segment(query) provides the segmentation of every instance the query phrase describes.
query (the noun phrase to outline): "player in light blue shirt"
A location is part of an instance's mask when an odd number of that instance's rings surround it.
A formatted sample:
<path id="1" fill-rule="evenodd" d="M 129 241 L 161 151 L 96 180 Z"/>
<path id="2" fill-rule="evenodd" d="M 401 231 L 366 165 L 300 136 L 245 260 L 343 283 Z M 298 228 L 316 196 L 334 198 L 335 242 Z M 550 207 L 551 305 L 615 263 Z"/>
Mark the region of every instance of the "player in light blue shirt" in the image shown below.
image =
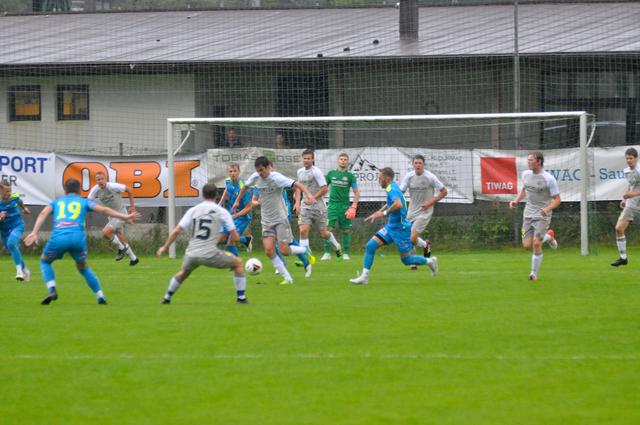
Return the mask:
<path id="1" fill-rule="evenodd" d="M 9 252 L 16 267 L 16 280 L 21 281 L 29 281 L 31 274 L 24 262 L 20 249 L 21 236 L 24 231 L 24 222 L 20 214 L 20 209 L 26 214 L 30 213 L 29 209 L 25 207 L 18 194 L 11 193 L 11 185 L 5 182 L 0 182 L 0 236 L 4 245 Z"/>
<path id="2" fill-rule="evenodd" d="M 55 260 L 60 259 L 68 252 L 76 263 L 76 267 L 96 296 L 98 304 L 107 304 L 97 276 L 87 265 L 87 247 L 85 231 L 85 217 L 87 212 L 94 211 L 123 220 L 130 224 L 141 215 L 136 212 L 129 214 L 125 214 L 95 203 L 90 200 L 80 197 L 80 182 L 75 179 L 70 179 L 63 183 L 66 195 L 54 200 L 42 210 L 37 219 L 33 230 L 25 239 L 25 244 L 29 246 L 36 242 L 39 230 L 48 216 L 53 214 L 53 230 L 50 238 L 43 251 L 40 261 L 40 265 L 44 281 L 48 290 L 48 296 L 40 303 L 46 305 L 58 299 L 54 272 L 52 264 Z"/>
<path id="3" fill-rule="evenodd" d="M 395 174 L 392 168 L 387 167 L 380 170 L 378 180 L 382 188 L 386 189 L 387 197 L 386 204 L 379 210 L 367 217 L 365 221 L 372 222 L 381 217 L 387 217 L 387 224 L 379 230 L 375 234 L 367 243 L 362 273 L 356 278 L 349 280 L 355 284 L 367 284 L 369 275 L 375 256 L 375 252 L 381 245 L 395 243 L 400 255 L 402 263 L 406 265 L 422 265 L 427 264 L 431 270 L 434 277 L 437 273 L 438 269 L 437 257 L 428 258 L 411 254 L 413 247 L 411 240 L 411 223 L 406 220 L 407 210 L 406 201 L 402 192 L 394 180 Z"/>
<path id="4" fill-rule="evenodd" d="M 229 163 L 227 167 L 228 172 L 228 176 L 225 180 L 225 189 L 218 205 L 225 206 L 226 202 L 226 208 L 232 215 L 236 229 L 240 237 L 239 242 L 243 243 L 247 248 L 248 253 L 252 251 L 252 235 L 244 236 L 243 234 L 250 223 L 253 216 L 252 211 L 252 204 L 251 200 L 252 196 L 251 190 L 246 190 L 242 198 L 239 202 L 237 212 L 233 213 L 231 209 L 244 186 L 244 181 L 239 177 L 240 173 L 240 169 L 238 163 Z M 239 252 L 234 242 L 229 242 L 229 232 L 223 224 L 220 234 L 220 242 L 225 240 L 226 244 L 225 249 L 238 257 Z"/>

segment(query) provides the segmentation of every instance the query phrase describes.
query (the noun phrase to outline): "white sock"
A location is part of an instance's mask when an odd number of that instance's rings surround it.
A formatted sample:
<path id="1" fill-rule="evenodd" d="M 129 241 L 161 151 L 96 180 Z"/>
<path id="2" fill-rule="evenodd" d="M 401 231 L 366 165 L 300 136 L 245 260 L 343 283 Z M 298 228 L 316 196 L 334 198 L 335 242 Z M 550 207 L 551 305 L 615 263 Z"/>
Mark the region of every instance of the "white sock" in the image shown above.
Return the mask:
<path id="1" fill-rule="evenodd" d="M 368 277 L 368 276 L 370 272 L 370 270 L 365 268 L 363 268 L 361 276 Z"/>
<path id="2" fill-rule="evenodd" d="M 102 298 L 104 298 L 104 295 L 102 290 L 100 290 L 95 293 L 97 299 Z"/>
<path id="3" fill-rule="evenodd" d="M 234 273 L 234 284 L 237 292 L 238 291 L 245 291 L 246 289 L 246 276 L 244 273 L 238 274 Z M 245 298 L 244 294 L 238 298 Z"/>
<path id="4" fill-rule="evenodd" d="M 21 273 L 23 270 L 22 265 L 16 265 L 16 273 Z"/>
<path id="5" fill-rule="evenodd" d="M 46 281 L 46 285 L 47 289 L 55 288 L 56 287 L 55 280 L 52 280 L 47 282 Z"/>
<path id="6" fill-rule="evenodd" d="M 417 239 L 417 246 L 421 247 L 422 248 L 426 248 L 427 244 L 426 245 L 426 241 L 419 237 Z"/>
<path id="7" fill-rule="evenodd" d="M 291 245 L 290 247 L 289 245 L 289 254 L 286 255 L 291 255 L 291 254 L 295 255 L 304 254 L 307 252 L 307 247 Z M 308 239 L 307 242 L 308 244 Z"/>
<path id="8" fill-rule="evenodd" d="M 118 249 L 122 250 L 124 247 L 124 246 L 121 242 L 118 237 L 114 235 L 110 241 L 113 244 L 118 247 Z"/>
<path id="9" fill-rule="evenodd" d="M 543 238 L 542 243 L 545 243 L 550 241 L 551 239 L 551 237 L 549 233 L 546 233 Z"/>
<path id="10" fill-rule="evenodd" d="M 627 258 L 626 247 L 626 236 L 624 236 L 616 238 L 616 242 L 618 250 L 619 250 L 620 258 L 625 259 Z"/>
<path id="11" fill-rule="evenodd" d="M 274 256 L 271 260 L 274 266 L 274 267 L 280 274 L 284 279 L 290 282 L 292 281 L 292 278 L 286 267 L 283 262 L 282 262 L 278 256 Z M 301 247 L 296 247 L 299 248 Z"/>
<path id="12" fill-rule="evenodd" d="M 329 232 L 329 236 L 324 240 L 326 240 L 330 243 L 335 250 L 338 250 L 340 247 L 339 243 L 337 241 L 334 236 L 332 232 Z"/>
<path id="13" fill-rule="evenodd" d="M 172 295 L 180 288 L 181 284 L 175 277 L 172 277 L 169 284 L 165 297 L 167 299 L 171 299 Z"/>
<path id="14" fill-rule="evenodd" d="M 531 273 L 537 276 L 538 275 L 538 271 L 541 264 L 543 258 L 543 254 L 542 253 L 536 254 L 535 252 L 532 256 L 531 269 Z"/>
<path id="15" fill-rule="evenodd" d="M 299 241 L 300 247 L 309 247 L 309 240 L 308 238 L 306 239 L 300 239 Z"/>
<path id="16" fill-rule="evenodd" d="M 137 258 L 132 249 L 130 245 L 129 245 L 127 249 L 126 253 L 130 259 L 130 260 L 135 261 Z"/>

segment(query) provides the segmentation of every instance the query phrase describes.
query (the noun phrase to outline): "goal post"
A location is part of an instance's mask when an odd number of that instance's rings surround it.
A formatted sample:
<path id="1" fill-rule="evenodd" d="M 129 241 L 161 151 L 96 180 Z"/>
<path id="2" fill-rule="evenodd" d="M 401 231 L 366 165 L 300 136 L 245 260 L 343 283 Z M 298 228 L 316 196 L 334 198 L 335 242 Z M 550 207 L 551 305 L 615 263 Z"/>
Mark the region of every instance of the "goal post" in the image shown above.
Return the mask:
<path id="1" fill-rule="evenodd" d="M 391 127 L 410 126 L 412 130 L 419 128 L 433 130 L 452 129 L 459 130 L 467 127 L 475 130 L 498 123 L 511 125 L 513 129 L 504 128 L 499 131 L 512 131 L 520 133 L 522 124 L 527 122 L 539 125 L 564 120 L 575 121 L 578 131 L 572 143 L 561 147 L 577 149 L 580 157 L 576 165 L 582 170 L 579 185 L 579 196 L 575 194 L 580 206 L 580 251 L 582 255 L 589 255 L 589 219 L 588 208 L 591 174 L 589 167 L 589 121 L 587 111 L 558 111 L 552 112 L 466 114 L 341 116 L 267 117 L 183 118 L 169 118 L 166 125 L 168 180 L 168 208 L 167 217 L 169 229 L 173 229 L 176 224 L 175 157 L 180 149 L 177 145 L 182 146 L 193 128 L 200 126 L 208 126 L 268 128 L 272 130 L 278 128 L 330 128 L 341 136 L 335 136 L 333 142 L 336 149 L 348 148 L 349 144 L 344 139 L 345 128 L 352 126 L 355 134 L 357 129 L 362 133 L 374 126 L 378 129 L 384 129 L 386 124 Z M 188 131 L 184 141 L 177 133 L 176 126 L 186 126 Z M 452 146 L 455 141 L 451 136 L 451 140 L 444 141 L 441 146 Z M 264 146 L 257 137 L 250 147 Z M 169 253 L 171 258 L 175 258 L 175 246 L 172 245 Z M 514 137 L 516 150 L 523 150 L 518 147 L 518 136 Z M 433 139 L 429 139 L 426 148 L 433 147 Z M 385 146 L 392 145 L 386 142 Z M 359 147 L 365 146 L 360 143 Z"/>

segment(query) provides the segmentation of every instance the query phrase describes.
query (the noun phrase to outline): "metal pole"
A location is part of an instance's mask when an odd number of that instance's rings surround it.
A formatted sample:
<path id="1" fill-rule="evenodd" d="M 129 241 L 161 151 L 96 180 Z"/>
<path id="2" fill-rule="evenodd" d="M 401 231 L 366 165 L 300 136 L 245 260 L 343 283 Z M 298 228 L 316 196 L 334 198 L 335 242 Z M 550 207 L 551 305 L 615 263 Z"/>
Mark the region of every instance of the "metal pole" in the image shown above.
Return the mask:
<path id="1" fill-rule="evenodd" d="M 580 126 L 579 130 L 580 140 L 580 157 L 581 179 L 580 210 L 580 223 L 581 245 L 581 255 L 585 256 L 589 254 L 588 225 L 588 197 L 590 174 L 588 167 L 587 146 L 587 114 L 583 113 L 579 119 Z"/>
<path id="2" fill-rule="evenodd" d="M 515 114 L 520 112 L 520 68 L 519 45 L 518 22 L 518 0 L 514 0 L 514 45 L 513 68 L 513 78 L 514 110 Z M 520 131 L 520 125 L 519 120 L 516 120 L 514 127 L 514 144 L 516 151 L 519 147 Z"/>
<path id="3" fill-rule="evenodd" d="M 168 182 L 168 202 L 167 206 L 168 226 L 170 232 L 174 229 L 176 224 L 175 209 L 175 170 L 173 144 L 173 126 L 171 121 L 167 120 L 167 136 L 168 176 L 167 180 Z M 175 244 L 172 244 L 169 248 L 169 258 L 176 259 L 176 251 Z"/>

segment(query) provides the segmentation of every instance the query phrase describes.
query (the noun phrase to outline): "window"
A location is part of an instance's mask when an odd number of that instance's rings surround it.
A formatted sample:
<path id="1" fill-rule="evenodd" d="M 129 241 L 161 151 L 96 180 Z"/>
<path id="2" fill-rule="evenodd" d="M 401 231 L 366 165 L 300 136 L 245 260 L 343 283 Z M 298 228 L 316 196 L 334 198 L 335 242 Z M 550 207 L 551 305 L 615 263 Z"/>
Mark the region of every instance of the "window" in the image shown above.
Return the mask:
<path id="1" fill-rule="evenodd" d="M 31 85 L 29 86 L 10 86 L 8 99 L 9 103 L 9 121 L 37 121 L 41 120 L 41 102 L 40 85 Z"/>
<path id="2" fill-rule="evenodd" d="M 59 85 L 57 88 L 57 120 L 89 120 L 89 91 L 87 85 Z"/>

